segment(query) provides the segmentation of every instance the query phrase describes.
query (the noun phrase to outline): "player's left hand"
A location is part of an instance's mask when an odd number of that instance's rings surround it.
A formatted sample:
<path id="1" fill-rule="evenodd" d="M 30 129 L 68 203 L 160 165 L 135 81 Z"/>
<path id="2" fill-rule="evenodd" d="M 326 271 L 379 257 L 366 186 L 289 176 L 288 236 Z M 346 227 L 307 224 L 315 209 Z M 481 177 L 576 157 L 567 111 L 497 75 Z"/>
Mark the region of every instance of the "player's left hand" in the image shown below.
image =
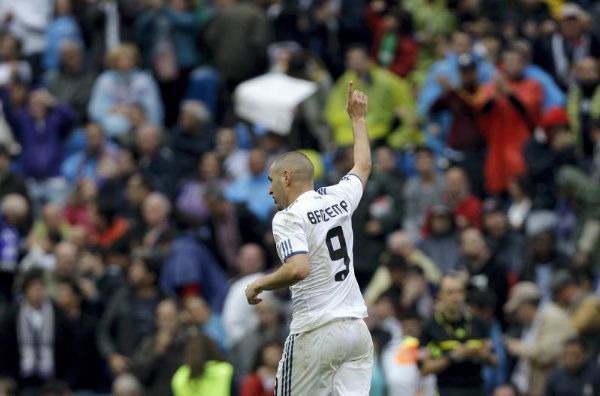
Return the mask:
<path id="1" fill-rule="evenodd" d="M 261 302 L 263 300 L 257 296 L 262 292 L 258 287 L 255 282 L 253 282 L 247 286 L 245 293 L 247 298 L 248 303 L 252 305 L 255 305 Z"/>

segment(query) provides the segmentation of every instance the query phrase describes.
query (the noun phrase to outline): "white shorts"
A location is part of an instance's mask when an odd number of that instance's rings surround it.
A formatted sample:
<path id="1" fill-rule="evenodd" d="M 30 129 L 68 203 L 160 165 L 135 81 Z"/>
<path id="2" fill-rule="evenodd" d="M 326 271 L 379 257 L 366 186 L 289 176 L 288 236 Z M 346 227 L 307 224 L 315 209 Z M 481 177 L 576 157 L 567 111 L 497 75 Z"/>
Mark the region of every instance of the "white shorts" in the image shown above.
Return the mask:
<path id="1" fill-rule="evenodd" d="M 285 342 L 283 355 L 278 367 L 275 396 L 299 396 L 303 395 L 318 396 L 340 395 L 349 396 L 369 396 L 372 372 L 373 347 L 371 335 L 363 319 L 345 318 L 329 323 L 312 331 L 296 334 L 290 334 Z"/>

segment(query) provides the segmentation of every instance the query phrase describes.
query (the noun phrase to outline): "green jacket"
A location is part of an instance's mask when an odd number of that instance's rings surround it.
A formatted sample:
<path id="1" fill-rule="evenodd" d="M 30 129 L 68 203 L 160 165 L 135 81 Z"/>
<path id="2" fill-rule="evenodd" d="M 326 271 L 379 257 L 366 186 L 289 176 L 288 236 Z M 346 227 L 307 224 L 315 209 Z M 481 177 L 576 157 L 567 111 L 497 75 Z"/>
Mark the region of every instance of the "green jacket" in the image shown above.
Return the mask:
<path id="1" fill-rule="evenodd" d="M 369 85 L 363 81 L 354 73 L 349 71 L 345 73 L 338 79 L 329 96 L 325 108 L 325 117 L 333 131 L 333 141 L 340 146 L 350 146 L 353 141 L 352 125 L 345 108 L 348 90 L 348 84 L 352 79 L 355 88 L 365 92 L 369 98 L 369 111 L 367 117 L 367 125 L 370 139 L 380 139 L 389 138 L 388 143 L 394 148 L 403 148 L 407 146 L 415 146 L 421 143 L 423 138 L 421 131 L 418 127 L 414 97 L 410 84 L 392 73 L 372 65 L 370 72 L 372 81 Z M 401 120 L 399 127 L 390 135 L 393 122 L 396 116 Z"/>
<path id="2" fill-rule="evenodd" d="M 171 384 L 172 391 L 174 396 L 230 396 L 231 392 L 231 385 L 233 377 L 233 367 L 229 362 L 207 361 L 204 372 L 200 378 L 190 379 L 190 367 L 186 365 L 180 367 L 174 374 Z"/>
<path id="3" fill-rule="evenodd" d="M 582 93 L 579 87 L 574 86 L 569 89 L 567 97 L 567 110 L 569 118 L 570 128 L 575 146 L 580 153 L 582 150 L 580 116 L 582 97 Z M 592 96 L 591 103 L 590 116 L 592 120 L 596 120 L 600 119 L 600 88 L 597 88 Z"/>
<path id="4" fill-rule="evenodd" d="M 571 166 L 564 166 L 558 171 L 557 184 L 561 192 L 565 192 L 575 203 L 575 208 L 579 217 L 581 218 L 581 222 L 592 219 L 600 220 L 600 185 L 591 181 L 589 177 L 577 167 Z"/>

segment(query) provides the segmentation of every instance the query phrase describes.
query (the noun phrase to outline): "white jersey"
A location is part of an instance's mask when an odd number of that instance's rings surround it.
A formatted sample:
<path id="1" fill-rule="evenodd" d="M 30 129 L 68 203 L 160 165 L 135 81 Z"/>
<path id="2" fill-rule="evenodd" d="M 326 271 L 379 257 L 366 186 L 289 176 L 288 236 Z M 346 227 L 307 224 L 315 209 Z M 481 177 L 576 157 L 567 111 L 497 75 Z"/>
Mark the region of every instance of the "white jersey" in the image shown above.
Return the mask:
<path id="1" fill-rule="evenodd" d="M 294 254 L 309 254 L 310 272 L 307 278 L 291 286 L 292 302 L 292 320 L 289 333 L 294 334 L 312 330 L 338 318 L 363 318 L 367 316 L 367 309 L 354 274 L 353 255 L 353 236 L 351 216 L 361 200 L 363 188 L 361 180 L 355 175 L 349 174 L 342 178 L 339 184 L 303 193 L 289 206 L 276 214 L 273 220 L 273 232 L 279 257 L 283 263 Z"/>

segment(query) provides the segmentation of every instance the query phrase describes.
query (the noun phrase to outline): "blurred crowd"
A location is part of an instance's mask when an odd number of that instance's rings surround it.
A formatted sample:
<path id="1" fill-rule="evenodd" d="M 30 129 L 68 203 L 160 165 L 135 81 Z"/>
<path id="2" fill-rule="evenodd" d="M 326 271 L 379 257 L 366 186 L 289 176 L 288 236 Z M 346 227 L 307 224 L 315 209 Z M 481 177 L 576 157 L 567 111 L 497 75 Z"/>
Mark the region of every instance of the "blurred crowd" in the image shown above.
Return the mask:
<path id="1" fill-rule="evenodd" d="M 335 183 L 352 168 L 352 130 L 344 107 L 348 82 L 369 95 L 368 125 L 375 165 L 354 218 L 354 270 L 369 308 L 368 322 L 376 348 L 371 396 L 461 395 L 530 396 L 600 396 L 600 40 L 600 2 L 545 0 L 0 0 L 0 395 L 51 396 L 83 395 L 148 396 L 260 396 L 273 394 L 277 366 L 288 331 L 290 302 L 287 290 L 268 293 L 257 307 L 246 304 L 245 286 L 278 264 L 270 227 L 275 208 L 269 195 L 268 166 L 277 155 L 289 150 L 302 149 L 315 164 L 318 186 Z M 252 78 L 274 73 L 316 84 L 316 91 L 296 108 L 290 130 L 276 132 L 236 115 L 236 87 Z"/>

